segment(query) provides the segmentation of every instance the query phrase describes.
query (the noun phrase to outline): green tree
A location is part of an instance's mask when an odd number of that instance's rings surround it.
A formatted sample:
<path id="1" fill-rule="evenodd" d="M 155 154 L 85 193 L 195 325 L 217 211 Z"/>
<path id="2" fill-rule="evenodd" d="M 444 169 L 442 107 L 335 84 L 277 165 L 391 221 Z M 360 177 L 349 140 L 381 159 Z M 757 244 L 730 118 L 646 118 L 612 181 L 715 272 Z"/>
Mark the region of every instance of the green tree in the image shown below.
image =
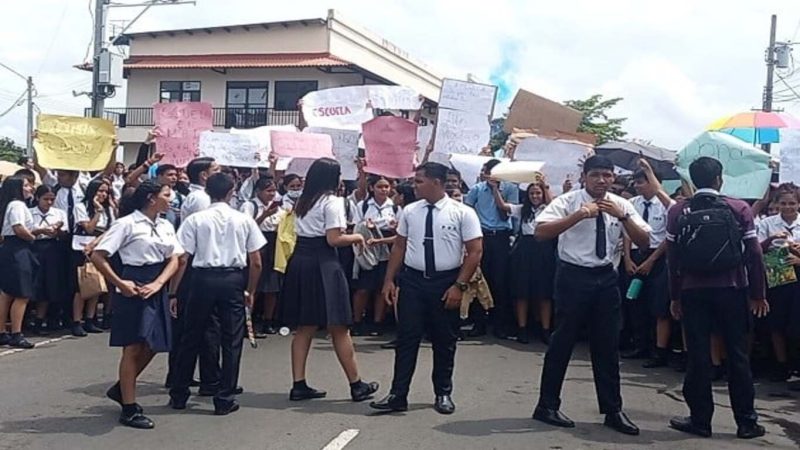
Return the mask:
<path id="1" fill-rule="evenodd" d="M 19 146 L 11 139 L 7 137 L 2 137 L 4 138 L 0 138 L 0 160 L 8 161 L 16 164 L 23 155 L 25 150 L 24 148 Z"/>
<path id="2" fill-rule="evenodd" d="M 585 100 L 567 100 L 563 104 L 581 112 L 584 114 L 582 121 L 579 126 L 578 131 L 596 135 L 598 140 L 598 145 L 613 141 L 619 141 L 628 134 L 622 129 L 622 125 L 628 118 L 608 118 L 608 111 L 618 104 L 624 98 L 618 97 L 604 100 L 602 94 L 595 94 Z"/>

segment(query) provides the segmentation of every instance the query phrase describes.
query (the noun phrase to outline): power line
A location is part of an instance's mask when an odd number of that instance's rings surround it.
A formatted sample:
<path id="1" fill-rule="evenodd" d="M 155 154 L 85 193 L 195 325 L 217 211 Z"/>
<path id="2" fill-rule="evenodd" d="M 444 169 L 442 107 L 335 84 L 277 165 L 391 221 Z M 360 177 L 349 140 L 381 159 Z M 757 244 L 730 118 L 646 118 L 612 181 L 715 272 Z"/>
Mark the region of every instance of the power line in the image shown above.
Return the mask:
<path id="1" fill-rule="evenodd" d="M 790 86 L 783 77 L 778 74 L 776 74 L 779 79 L 794 95 L 796 99 L 800 99 L 800 94 L 796 91 L 794 87 Z"/>
<path id="2" fill-rule="evenodd" d="M 45 55 L 36 73 L 37 77 L 40 74 L 52 50 L 53 46 L 59 35 L 60 31 L 69 3 L 70 2 L 64 2 L 64 6 L 61 13 L 59 20 L 50 42 L 45 53 Z"/>
<path id="3" fill-rule="evenodd" d="M 18 98 L 10 107 L 0 114 L 0 118 L 4 117 L 6 115 L 12 111 L 15 108 L 22 105 L 24 103 L 23 99 L 24 99 L 27 93 L 27 88 Z"/>

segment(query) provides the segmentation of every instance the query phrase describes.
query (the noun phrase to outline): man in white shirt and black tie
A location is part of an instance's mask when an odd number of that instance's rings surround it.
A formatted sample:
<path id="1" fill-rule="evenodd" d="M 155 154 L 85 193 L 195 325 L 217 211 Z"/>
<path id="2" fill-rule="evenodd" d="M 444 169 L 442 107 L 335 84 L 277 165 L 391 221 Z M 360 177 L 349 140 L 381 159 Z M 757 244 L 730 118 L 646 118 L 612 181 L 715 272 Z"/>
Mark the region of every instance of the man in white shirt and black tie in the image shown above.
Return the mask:
<path id="1" fill-rule="evenodd" d="M 170 393 L 170 404 L 175 409 L 185 409 L 196 359 L 212 314 L 215 309 L 221 323 L 222 373 L 221 386 L 214 396 L 215 414 L 225 415 L 238 410 L 239 406 L 235 400 L 245 323 L 245 304 L 252 306 L 253 297 L 261 271 L 260 249 L 267 243 L 256 223 L 248 216 L 231 208 L 229 203 L 234 191 L 235 183 L 228 174 L 216 174 L 209 177 L 206 189 L 213 203 L 208 209 L 193 214 L 183 222 L 178 232 L 178 239 L 187 254 L 192 254 L 193 286 L 188 300 L 182 309 L 183 319 L 183 333 L 179 344 L 177 372 Z M 176 312 L 173 298 L 171 309 Z M 249 274 L 245 270 L 249 261 Z"/>
<path id="2" fill-rule="evenodd" d="M 388 266 L 382 293 L 390 305 L 397 301 L 398 331 L 393 384 L 389 395 L 380 401 L 371 403 L 371 408 L 387 411 L 406 411 L 408 407 L 407 396 L 416 364 L 420 342 L 426 331 L 433 345 L 433 380 L 435 395 L 434 409 L 441 414 L 451 414 L 456 410 L 451 395 L 460 306 L 467 284 L 480 263 L 482 252 L 482 235 L 480 222 L 474 210 L 449 198 L 445 191 L 447 167 L 432 161 L 417 167 L 415 179 L 415 191 L 420 200 L 407 206 L 399 220 L 397 235 Z M 399 281 L 399 297 L 395 280 L 397 276 Z"/>
<path id="3" fill-rule="evenodd" d="M 560 412 L 560 396 L 565 374 L 581 327 L 588 324 L 591 356 L 596 390 L 601 413 L 606 415 L 605 425 L 625 434 L 637 435 L 640 431 L 623 412 L 620 385 L 618 348 L 621 300 L 615 266 L 615 253 L 624 235 L 641 247 L 649 246 L 649 227 L 628 201 L 608 192 L 614 180 L 614 164 L 604 156 L 592 156 L 583 163 L 583 179 L 585 188 L 567 193 L 554 199 L 537 218 L 535 236 L 540 239 L 558 239 L 558 264 L 555 282 L 556 327 L 546 354 L 542 374 L 539 400 L 533 415 L 534 419 L 559 427 L 574 427 L 574 423 Z"/>

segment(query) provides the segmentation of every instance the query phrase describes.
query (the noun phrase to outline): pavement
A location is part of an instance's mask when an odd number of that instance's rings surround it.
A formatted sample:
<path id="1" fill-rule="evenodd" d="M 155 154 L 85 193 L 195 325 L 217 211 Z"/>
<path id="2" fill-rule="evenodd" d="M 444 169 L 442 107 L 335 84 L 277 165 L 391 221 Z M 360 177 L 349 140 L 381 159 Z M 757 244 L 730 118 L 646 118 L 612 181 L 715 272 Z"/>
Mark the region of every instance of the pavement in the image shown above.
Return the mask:
<path id="1" fill-rule="evenodd" d="M 428 344 L 421 351 L 407 413 L 388 415 L 373 414 L 367 403 L 353 404 L 349 399 L 349 389 L 329 341 L 322 336 L 314 342 L 309 367 L 309 385 L 329 391 L 327 399 L 296 403 L 287 401 L 290 386 L 289 353 L 290 337 L 271 336 L 255 349 L 245 345 L 240 382 L 246 392 L 238 397 L 243 409 L 229 416 L 215 417 L 210 398 L 193 397 L 186 411 L 174 411 L 166 406 L 168 397 L 163 385 L 167 355 L 159 355 L 139 380 L 138 401 L 156 424 L 155 430 L 133 430 L 117 424 L 119 408 L 104 397 L 105 389 L 115 381 L 120 349 L 107 347 L 107 334 L 78 339 L 70 337 L 45 341 L 32 351 L 0 350 L 0 449 L 139 449 L 293 449 L 359 450 L 422 449 L 642 449 L 750 449 L 754 448 L 795 449 L 800 448 L 800 407 L 797 393 L 786 393 L 781 385 L 765 383 L 757 385 L 757 408 L 768 434 L 753 441 L 738 440 L 725 384 L 715 385 L 714 437 L 710 440 L 682 434 L 666 427 L 670 417 L 687 413 L 681 393 L 681 376 L 670 369 L 642 370 L 639 362 L 622 362 L 622 389 L 626 411 L 643 432 L 637 437 L 625 436 L 603 427 L 597 407 L 587 347 L 577 347 L 564 386 L 562 411 L 578 423 L 575 429 L 556 429 L 531 420 L 545 347 L 539 343 L 524 346 L 510 341 L 468 341 L 459 344 L 454 397 L 457 407 L 455 415 L 443 416 L 432 410 L 431 351 Z M 381 382 L 380 396 L 386 394 L 392 378 L 393 351 L 379 349 L 386 338 L 356 338 L 358 364 L 365 380 Z"/>

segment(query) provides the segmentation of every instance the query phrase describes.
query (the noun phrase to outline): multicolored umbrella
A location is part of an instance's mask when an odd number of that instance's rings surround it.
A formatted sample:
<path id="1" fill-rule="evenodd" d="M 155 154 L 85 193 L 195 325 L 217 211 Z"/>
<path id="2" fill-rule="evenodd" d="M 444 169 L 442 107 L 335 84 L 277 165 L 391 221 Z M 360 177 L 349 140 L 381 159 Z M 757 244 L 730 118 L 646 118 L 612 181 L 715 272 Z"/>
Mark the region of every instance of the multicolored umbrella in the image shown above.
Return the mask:
<path id="1" fill-rule="evenodd" d="M 800 121 L 792 116 L 784 113 L 756 111 L 740 113 L 722 118 L 714 122 L 708 127 L 708 131 L 717 131 L 731 135 L 754 145 L 780 142 L 780 130 L 785 128 L 800 129 Z"/>

